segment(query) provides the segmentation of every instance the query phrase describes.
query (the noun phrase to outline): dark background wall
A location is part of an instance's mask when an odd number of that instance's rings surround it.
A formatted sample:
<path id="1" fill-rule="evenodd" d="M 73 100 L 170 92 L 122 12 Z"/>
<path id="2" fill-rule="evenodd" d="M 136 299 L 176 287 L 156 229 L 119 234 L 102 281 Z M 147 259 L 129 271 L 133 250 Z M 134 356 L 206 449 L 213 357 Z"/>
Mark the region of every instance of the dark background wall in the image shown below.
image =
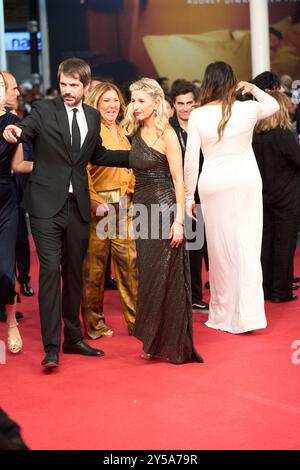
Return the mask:
<path id="1" fill-rule="evenodd" d="M 83 3 L 75 0 L 47 0 L 51 65 L 51 77 L 52 85 L 56 84 L 56 73 L 59 63 L 66 58 L 76 56 L 84 59 L 91 65 L 93 77 L 113 79 L 115 83 L 120 85 L 125 82 L 136 78 L 136 68 L 122 56 L 119 19 L 123 6 L 123 0 L 89 0 Z M 91 44 L 92 40 L 90 31 L 91 23 L 95 34 L 95 47 Z"/>

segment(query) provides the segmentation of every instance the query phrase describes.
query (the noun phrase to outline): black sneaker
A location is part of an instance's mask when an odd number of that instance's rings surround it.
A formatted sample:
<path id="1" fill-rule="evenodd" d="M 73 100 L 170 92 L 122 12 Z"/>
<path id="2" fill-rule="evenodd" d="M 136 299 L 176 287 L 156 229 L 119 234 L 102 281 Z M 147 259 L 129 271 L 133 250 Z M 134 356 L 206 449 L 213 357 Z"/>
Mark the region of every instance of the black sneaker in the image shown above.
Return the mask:
<path id="1" fill-rule="evenodd" d="M 208 311 L 209 309 L 209 305 L 203 301 L 195 301 L 197 302 L 193 302 L 192 305 L 193 310 Z"/>

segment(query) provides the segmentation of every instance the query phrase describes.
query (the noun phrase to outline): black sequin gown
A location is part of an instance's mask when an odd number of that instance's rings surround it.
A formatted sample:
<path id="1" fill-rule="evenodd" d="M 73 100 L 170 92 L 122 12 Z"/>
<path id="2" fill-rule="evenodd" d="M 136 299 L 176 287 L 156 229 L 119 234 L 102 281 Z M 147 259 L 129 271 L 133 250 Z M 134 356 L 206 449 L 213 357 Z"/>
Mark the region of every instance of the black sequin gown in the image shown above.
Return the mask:
<path id="1" fill-rule="evenodd" d="M 15 185 L 11 173 L 11 162 L 13 154 L 16 149 L 15 145 L 9 144 L 3 139 L 2 135 L 5 127 L 10 124 L 14 124 L 19 121 L 18 117 L 8 112 L 0 117 L 0 305 L 13 304 L 15 295 L 15 256 L 16 242 L 18 223 L 18 205 Z"/>
<path id="2" fill-rule="evenodd" d="M 159 223 L 160 235 L 158 239 L 143 239 L 137 235 L 137 229 L 135 230 L 138 272 L 138 292 L 136 321 L 133 335 L 143 342 L 143 351 L 155 357 L 162 358 L 176 364 L 191 362 L 204 362 L 195 349 L 193 342 L 191 291 L 188 254 L 182 244 L 179 248 L 171 248 L 169 239 L 163 239 L 162 234 L 165 226 L 169 226 L 170 208 L 176 204 L 175 193 L 166 156 L 154 149 L 147 146 L 138 132 L 134 138 L 130 156 L 130 166 L 133 168 L 136 180 L 133 202 L 136 210 L 139 204 L 147 208 L 148 215 L 138 227 L 140 232 L 149 234 L 154 221 L 150 214 L 152 205 L 160 205 L 163 216 Z"/>

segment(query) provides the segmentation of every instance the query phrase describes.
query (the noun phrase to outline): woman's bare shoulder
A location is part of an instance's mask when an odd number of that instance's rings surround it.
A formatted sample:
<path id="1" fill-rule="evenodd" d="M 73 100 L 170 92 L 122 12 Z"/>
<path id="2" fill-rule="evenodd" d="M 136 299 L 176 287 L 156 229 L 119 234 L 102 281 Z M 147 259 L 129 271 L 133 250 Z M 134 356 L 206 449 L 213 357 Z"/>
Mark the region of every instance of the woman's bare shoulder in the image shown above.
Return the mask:
<path id="1" fill-rule="evenodd" d="M 176 151 L 181 152 L 181 150 L 178 138 L 176 133 L 174 129 L 170 126 L 168 126 L 165 130 L 162 137 L 163 137 L 163 141 L 165 149 L 165 153 L 167 154 L 170 152 L 174 153 L 176 149 Z"/>
<path id="2" fill-rule="evenodd" d="M 165 129 L 162 135 L 163 138 L 166 142 L 171 141 L 174 139 L 177 139 L 177 135 L 175 131 L 172 126 L 168 125 Z"/>

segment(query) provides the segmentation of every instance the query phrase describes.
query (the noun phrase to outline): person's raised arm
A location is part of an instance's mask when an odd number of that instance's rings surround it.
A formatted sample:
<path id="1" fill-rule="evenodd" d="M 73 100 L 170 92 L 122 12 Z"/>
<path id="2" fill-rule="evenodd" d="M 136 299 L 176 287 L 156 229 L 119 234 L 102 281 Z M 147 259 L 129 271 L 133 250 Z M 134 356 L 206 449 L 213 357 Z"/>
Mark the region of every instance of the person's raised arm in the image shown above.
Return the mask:
<path id="1" fill-rule="evenodd" d="M 252 83 L 242 81 L 238 83 L 237 91 L 242 90 L 242 94 L 251 93 L 257 101 L 252 103 L 255 105 L 256 109 L 257 120 L 261 120 L 266 118 L 270 116 L 279 111 L 279 105 L 276 99 L 269 94 L 263 91 Z"/>
<path id="2" fill-rule="evenodd" d="M 33 166 L 33 162 L 24 160 L 23 157 L 23 151 L 22 144 L 19 144 L 16 148 L 16 150 L 12 159 L 11 168 L 14 173 L 30 173 L 32 170 Z"/>
<path id="3" fill-rule="evenodd" d="M 197 110 L 193 110 L 191 114 L 188 123 L 188 134 L 186 150 L 184 162 L 184 173 L 185 195 L 185 200 L 187 212 L 189 216 L 192 216 L 192 212 L 191 209 L 195 202 L 194 200 L 194 196 L 197 185 L 198 179 L 200 160 L 199 156 L 200 154 L 201 141 L 199 131 L 197 125 Z"/>
<path id="4" fill-rule="evenodd" d="M 263 91 L 257 87 L 255 86 L 252 91 L 253 96 L 255 97 L 257 101 L 256 105 L 257 111 L 257 119 L 259 120 L 264 119 L 272 115 L 278 111 L 280 107 L 278 102 L 269 94 Z"/>

